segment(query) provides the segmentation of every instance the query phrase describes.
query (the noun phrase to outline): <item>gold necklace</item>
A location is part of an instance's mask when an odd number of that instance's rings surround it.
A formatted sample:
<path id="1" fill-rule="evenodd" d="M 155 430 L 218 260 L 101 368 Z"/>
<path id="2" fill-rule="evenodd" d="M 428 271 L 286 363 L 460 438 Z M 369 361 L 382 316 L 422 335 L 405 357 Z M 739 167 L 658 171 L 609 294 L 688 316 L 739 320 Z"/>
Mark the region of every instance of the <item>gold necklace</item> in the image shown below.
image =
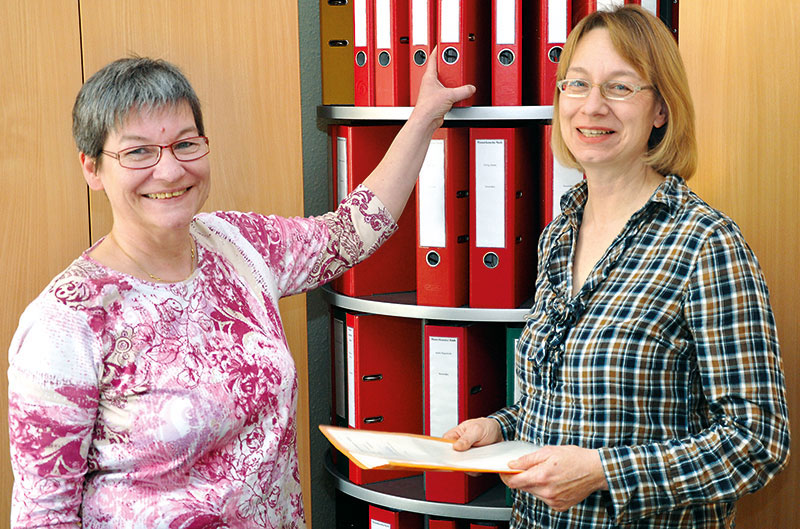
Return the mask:
<path id="1" fill-rule="evenodd" d="M 153 280 L 159 282 L 173 282 L 161 278 L 149 272 L 136 260 L 127 252 L 121 246 L 111 231 L 109 237 L 128 259 L 132 262 L 143 272 Z M 195 270 L 195 251 L 194 246 L 190 241 L 191 270 L 190 270 L 189 278 Z"/>

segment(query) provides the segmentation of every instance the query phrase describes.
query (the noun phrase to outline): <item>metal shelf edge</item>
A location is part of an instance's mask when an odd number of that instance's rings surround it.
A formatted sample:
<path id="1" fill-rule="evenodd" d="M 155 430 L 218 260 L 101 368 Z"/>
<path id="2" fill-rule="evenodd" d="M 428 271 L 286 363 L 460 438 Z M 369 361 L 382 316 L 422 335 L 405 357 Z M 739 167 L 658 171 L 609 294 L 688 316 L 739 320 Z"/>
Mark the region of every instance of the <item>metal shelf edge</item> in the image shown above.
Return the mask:
<path id="1" fill-rule="evenodd" d="M 441 307 L 406 304 L 397 302 L 360 298 L 355 298 L 343 295 L 333 291 L 328 286 L 323 286 L 321 290 L 323 297 L 329 304 L 349 310 L 371 314 L 418 319 L 463 321 L 470 322 L 501 322 L 514 323 L 523 321 L 525 315 L 529 313 L 530 308 L 504 309 L 472 308 L 468 307 Z"/>
<path id="2" fill-rule="evenodd" d="M 477 520 L 506 521 L 510 519 L 511 513 L 511 507 L 494 507 L 482 505 L 458 504 L 435 502 L 404 497 L 374 490 L 354 484 L 340 474 L 333 466 L 329 454 L 326 454 L 325 463 L 325 469 L 334 478 L 336 488 L 343 493 L 360 500 L 388 508 L 436 516 Z"/>
<path id="3" fill-rule="evenodd" d="M 463 121 L 481 121 L 486 120 L 515 121 L 538 120 L 543 121 L 552 119 L 553 111 L 552 106 L 481 106 L 473 107 L 452 108 L 444 117 L 444 122 Z M 321 119 L 334 120 L 406 121 L 409 117 L 414 107 L 364 107 L 319 105 L 317 109 L 317 117 Z"/>

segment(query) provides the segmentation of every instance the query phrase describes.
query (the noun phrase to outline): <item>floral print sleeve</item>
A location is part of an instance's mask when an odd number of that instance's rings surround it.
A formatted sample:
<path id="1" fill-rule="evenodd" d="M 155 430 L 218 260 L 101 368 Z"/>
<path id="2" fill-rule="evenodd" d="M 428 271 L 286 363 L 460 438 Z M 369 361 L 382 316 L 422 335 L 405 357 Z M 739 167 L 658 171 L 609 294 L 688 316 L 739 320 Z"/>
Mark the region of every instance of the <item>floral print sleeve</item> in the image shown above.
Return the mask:
<path id="1" fill-rule="evenodd" d="M 100 348 L 90 327 L 91 319 L 68 310 L 62 303 L 39 303 L 31 306 L 21 317 L 20 328 L 26 331 L 15 336 L 9 359 L 9 424 L 11 457 L 15 475 L 12 503 L 12 527 L 24 522 L 25 527 L 58 527 L 64 524 L 72 526 L 79 521 L 84 476 L 88 469 L 87 457 L 92 437 L 99 397 L 97 381 L 101 362 Z M 53 293 L 67 304 L 83 294 L 74 283 L 68 283 Z M 42 376 L 44 370 L 53 372 L 48 376 Z"/>
<path id="2" fill-rule="evenodd" d="M 397 224 L 374 193 L 362 185 L 347 197 L 335 211 L 316 217 L 291 219 L 247 213 L 226 212 L 214 214 L 234 225 L 253 246 L 254 250 L 266 260 L 266 265 L 274 271 L 277 277 L 276 294 L 278 298 L 306 291 L 330 281 L 369 256 L 397 230 Z"/>

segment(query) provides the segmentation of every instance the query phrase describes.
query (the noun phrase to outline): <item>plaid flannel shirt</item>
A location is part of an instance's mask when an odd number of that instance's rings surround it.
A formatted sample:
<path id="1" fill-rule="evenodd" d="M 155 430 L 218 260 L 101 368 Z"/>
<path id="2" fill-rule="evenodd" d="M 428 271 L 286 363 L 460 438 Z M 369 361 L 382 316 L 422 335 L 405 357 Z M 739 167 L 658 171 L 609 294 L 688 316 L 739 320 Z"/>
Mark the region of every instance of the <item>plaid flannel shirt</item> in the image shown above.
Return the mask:
<path id="1" fill-rule="evenodd" d="M 576 296 L 572 296 L 571 270 L 577 234 L 588 192 L 583 182 L 561 199 L 563 213 L 545 229 L 540 239 L 536 297 L 516 350 L 516 374 L 523 380 L 524 394 L 516 404 L 493 415 L 501 424 L 504 437 L 549 445 L 574 445 L 599 450 L 610 491 L 597 492 L 562 514 L 527 493 L 516 492 L 511 527 L 590 529 L 623 527 L 696 529 L 733 527 L 736 499 L 761 487 L 788 462 L 789 432 L 784 380 L 775 325 L 766 286 L 757 261 L 735 223 L 694 195 L 679 176 L 668 176 L 648 201 L 629 221 L 602 257 Z"/>

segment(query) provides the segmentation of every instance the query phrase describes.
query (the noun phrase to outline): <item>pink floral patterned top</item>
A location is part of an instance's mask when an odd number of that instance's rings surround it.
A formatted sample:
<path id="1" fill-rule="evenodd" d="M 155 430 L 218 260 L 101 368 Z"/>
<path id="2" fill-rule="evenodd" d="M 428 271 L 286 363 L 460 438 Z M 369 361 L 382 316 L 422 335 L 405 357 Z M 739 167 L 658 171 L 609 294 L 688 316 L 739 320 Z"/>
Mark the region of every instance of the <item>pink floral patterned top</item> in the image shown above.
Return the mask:
<path id="1" fill-rule="evenodd" d="M 85 253 L 56 278 L 24 312 L 9 352 L 9 417 L 11 456 L 14 475 L 11 527 L 75 527 L 80 521 L 84 528 L 297 528 L 305 526 L 296 449 L 297 378 L 276 303 L 280 297 L 302 292 L 327 282 L 373 252 L 397 228 L 392 218 L 372 192 L 361 186 L 335 212 L 314 218 L 287 218 L 228 212 L 198 215 L 190 227 L 198 249 L 198 267 L 189 279 L 175 284 L 151 283 L 107 268 Z"/>

